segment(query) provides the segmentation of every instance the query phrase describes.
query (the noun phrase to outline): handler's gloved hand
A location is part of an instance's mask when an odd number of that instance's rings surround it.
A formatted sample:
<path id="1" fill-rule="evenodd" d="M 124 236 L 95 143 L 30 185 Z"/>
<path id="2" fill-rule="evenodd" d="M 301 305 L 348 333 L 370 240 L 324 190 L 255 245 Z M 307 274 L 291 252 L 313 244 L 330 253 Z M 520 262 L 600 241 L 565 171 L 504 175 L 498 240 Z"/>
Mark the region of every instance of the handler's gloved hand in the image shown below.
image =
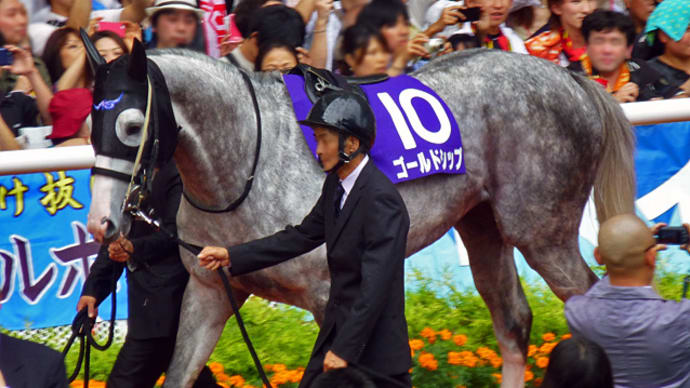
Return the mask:
<path id="1" fill-rule="evenodd" d="M 201 252 L 197 256 L 200 262 L 200 265 L 207 269 L 211 270 L 215 270 L 222 266 L 231 266 L 229 254 L 226 248 L 220 247 L 208 246 L 203 248 Z"/>

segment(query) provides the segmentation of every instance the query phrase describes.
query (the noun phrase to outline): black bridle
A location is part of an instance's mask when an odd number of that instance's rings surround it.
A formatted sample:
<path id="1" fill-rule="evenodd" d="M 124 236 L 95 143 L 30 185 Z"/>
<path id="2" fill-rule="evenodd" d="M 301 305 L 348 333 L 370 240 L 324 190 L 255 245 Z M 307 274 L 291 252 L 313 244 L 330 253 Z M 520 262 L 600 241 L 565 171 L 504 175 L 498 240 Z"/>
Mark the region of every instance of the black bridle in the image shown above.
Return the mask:
<path id="1" fill-rule="evenodd" d="M 195 208 L 202 211 L 210 213 L 222 213 L 234 211 L 240 206 L 247 197 L 251 190 L 260 154 L 262 138 L 262 127 L 261 116 L 255 90 L 248 75 L 243 71 L 238 69 L 249 91 L 252 100 L 256 121 L 257 134 L 254 159 L 251 172 L 245 183 L 244 190 L 238 198 L 223 208 L 217 209 L 211 208 L 198 203 L 189 196 L 183 191 L 184 198 Z"/>
<path id="2" fill-rule="evenodd" d="M 130 186 L 123 202 L 122 211 L 129 215 L 152 226 L 166 235 L 195 256 L 201 252 L 201 247 L 184 241 L 171 232 L 162 227 L 158 221 L 149 216 L 150 212 L 145 211 L 142 207 L 143 201 L 151 191 L 147 189 L 139 190 L 131 184 L 135 181 L 134 175 L 130 175 Z M 251 189 L 260 153 L 262 132 L 261 117 L 255 90 L 246 72 L 240 71 L 250 93 L 255 111 L 257 128 L 257 138 L 256 149 L 251 173 L 245 184 L 243 192 L 239 198 L 222 209 L 212 209 L 196 203 L 183 191 L 184 198 L 194 207 L 202 211 L 213 213 L 221 213 L 235 210 L 247 197 Z M 247 332 L 239 310 L 239 306 L 232 291 L 227 275 L 222 268 L 218 268 L 218 272 L 228 297 L 242 336 L 247 346 L 260 377 L 266 387 L 271 388 L 272 386 L 264 370 Z M 157 161 L 157 148 L 159 131 L 155 113 L 153 123 L 154 131 L 154 137 L 153 150 L 156 154 L 149 158 L 150 167 Z M 152 172 L 153 168 L 139 169 L 138 175 L 144 174 L 141 180 L 142 186 L 150 188 L 153 178 L 146 175 L 148 171 Z M 113 177 L 120 179 L 127 177 L 127 174 L 117 173 Z M 137 163 L 135 162 L 133 174 L 137 171 Z M 108 170 L 104 175 L 112 174 L 112 170 Z M 152 108 L 147 104 L 147 112 Z M 142 139 L 143 145 L 147 139 Z M 152 110 L 157 113 L 157 108 Z"/>

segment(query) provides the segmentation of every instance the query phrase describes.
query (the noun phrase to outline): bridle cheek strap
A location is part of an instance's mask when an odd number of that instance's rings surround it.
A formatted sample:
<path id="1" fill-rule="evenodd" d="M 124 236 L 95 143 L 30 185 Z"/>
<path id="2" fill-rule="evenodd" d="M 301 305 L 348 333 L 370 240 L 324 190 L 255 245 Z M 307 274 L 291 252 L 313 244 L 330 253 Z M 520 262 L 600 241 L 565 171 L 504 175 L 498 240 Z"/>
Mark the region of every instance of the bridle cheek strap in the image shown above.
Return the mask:
<path id="1" fill-rule="evenodd" d="M 150 79 L 147 74 L 147 100 L 146 109 L 142 132 L 142 136 L 141 140 L 134 163 L 132 173 L 130 176 L 128 187 L 124 197 L 121 209 L 123 211 L 126 209 L 129 198 L 134 185 L 134 181 L 139 171 L 144 148 L 147 143 L 152 101 L 152 85 Z M 139 196 L 136 206 L 137 208 L 139 206 L 144 194 L 142 190 Z M 147 179 L 145 176 L 141 183 L 145 183 Z"/>

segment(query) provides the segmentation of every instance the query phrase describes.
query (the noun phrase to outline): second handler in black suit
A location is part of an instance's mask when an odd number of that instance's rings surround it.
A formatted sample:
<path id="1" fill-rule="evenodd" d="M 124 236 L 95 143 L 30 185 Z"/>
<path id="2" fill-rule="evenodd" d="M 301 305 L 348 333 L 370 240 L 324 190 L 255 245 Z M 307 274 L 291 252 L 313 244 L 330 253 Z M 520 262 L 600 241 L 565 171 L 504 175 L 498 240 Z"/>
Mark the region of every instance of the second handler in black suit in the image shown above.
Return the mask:
<path id="1" fill-rule="evenodd" d="M 376 373 L 372 376 L 378 387 L 411 386 L 409 371 L 411 361 L 404 307 L 404 262 L 409 222 L 408 212 L 396 188 L 366 155 L 375 139 L 375 119 L 364 97 L 348 92 L 331 92 L 320 98 L 313 106 L 306 120 L 301 123 L 312 127 L 317 144 L 317 154 L 324 170 L 329 172 L 317 203 L 299 226 L 290 226 L 270 236 L 228 248 L 206 246 L 198 256 L 202 265 L 211 270 L 230 265 L 230 273 L 235 276 L 272 266 L 310 251 L 326 242 L 331 287 L 324 320 L 300 385 L 301 388 L 309 387 L 314 378 L 322 372 L 351 366 L 368 368 Z"/>

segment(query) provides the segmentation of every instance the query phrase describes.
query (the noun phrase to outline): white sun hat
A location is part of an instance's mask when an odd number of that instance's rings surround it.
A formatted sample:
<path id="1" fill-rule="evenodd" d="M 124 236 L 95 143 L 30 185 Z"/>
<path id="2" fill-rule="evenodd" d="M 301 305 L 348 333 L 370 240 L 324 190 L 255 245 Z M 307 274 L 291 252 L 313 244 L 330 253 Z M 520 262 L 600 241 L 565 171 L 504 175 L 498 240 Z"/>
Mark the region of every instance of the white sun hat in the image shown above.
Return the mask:
<path id="1" fill-rule="evenodd" d="M 204 16 L 204 11 L 197 7 L 196 0 L 155 0 L 154 6 L 146 8 L 146 13 L 148 17 L 150 17 L 157 12 L 169 9 L 186 10 L 195 12 L 200 19 Z"/>

